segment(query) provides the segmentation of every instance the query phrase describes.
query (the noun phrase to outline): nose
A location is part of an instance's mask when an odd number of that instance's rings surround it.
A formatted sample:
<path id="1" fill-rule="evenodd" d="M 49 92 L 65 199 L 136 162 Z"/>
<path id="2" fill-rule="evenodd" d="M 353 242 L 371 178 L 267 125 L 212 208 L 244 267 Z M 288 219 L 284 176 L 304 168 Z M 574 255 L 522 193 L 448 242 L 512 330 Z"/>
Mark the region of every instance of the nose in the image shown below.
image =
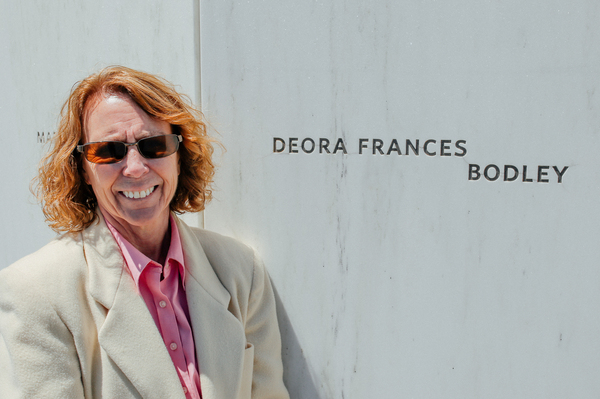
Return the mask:
<path id="1" fill-rule="evenodd" d="M 147 159 L 142 156 L 139 152 L 136 146 L 132 146 L 128 148 L 127 154 L 124 160 L 123 159 L 124 164 L 123 175 L 127 177 L 138 178 L 144 175 L 149 170 L 147 164 Z"/>

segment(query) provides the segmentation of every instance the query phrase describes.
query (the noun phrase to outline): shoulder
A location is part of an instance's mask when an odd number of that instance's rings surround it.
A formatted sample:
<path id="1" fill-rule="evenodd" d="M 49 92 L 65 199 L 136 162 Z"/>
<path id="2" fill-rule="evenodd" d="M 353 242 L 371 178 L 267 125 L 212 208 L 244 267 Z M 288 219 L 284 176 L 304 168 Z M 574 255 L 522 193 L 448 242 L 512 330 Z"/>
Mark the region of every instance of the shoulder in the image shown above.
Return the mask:
<path id="1" fill-rule="evenodd" d="M 261 267 L 261 263 L 258 258 L 254 250 L 236 239 L 203 229 L 197 228 L 191 228 L 194 235 L 198 240 L 209 262 L 221 280 L 233 280 L 250 284 L 257 267 Z"/>
<path id="2" fill-rule="evenodd" d="M 4 269 L 0 271 L 0 294 L 9 292 L 20 295 L 28 295 L 34 297 L 43 297 L 47 294 L 60 294 L 72 289 L 73 280 L 82 279 L 85 272 L 85 259 L 81 239 L 80 235 L 66 235 L 58 237 L 37 251 L 21 259 Z"/>
<path id="3" fill-rule="evenodd" d="M 185 248 L 190 245 L 199 247 L 205 256 L 212 270 L 224 287 L 228 290 L 230 294 L 239 298 L 248 297 L 256 287 L 256 283 L 263 280 L 264 268 L 262 262 L 253 249 L 237 240 L 208 230 L 188 226 L 184 223 L 179 223 L 184 253 L 188 250 L 192 250 L 196 248 Z"/>
<path id="4" fill-rule="evenodd" d="M 241 263 L 254 262 L 255 257 L 255 253 L 253 249 L 239 241 L 233 238 L 222 235 L 208 230 L 197 228 L 190 228 L 198 239 L 202 246 L 209 260 L 213 259 L 216 261 L 226 261 L 234 263 Z"/>

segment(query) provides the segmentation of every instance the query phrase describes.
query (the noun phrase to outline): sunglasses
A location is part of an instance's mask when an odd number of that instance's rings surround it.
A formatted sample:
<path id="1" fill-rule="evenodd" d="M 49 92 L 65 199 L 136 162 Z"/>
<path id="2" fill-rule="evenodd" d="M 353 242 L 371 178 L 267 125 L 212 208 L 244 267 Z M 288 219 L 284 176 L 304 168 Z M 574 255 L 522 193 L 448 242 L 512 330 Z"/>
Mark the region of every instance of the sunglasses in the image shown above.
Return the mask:
<path id="1" fill-rule="evenodd" d="M 90 162 L 100 164 L 106 164 L 117 163 L 124 159 L 127 153 L 127 147 L 136 146 L 139 152 L 144 158 L 151 159 L 163 158 L 173 154 L 178 150 L 179 144 L 183 139 L 181 135 L 170 134 L 168 135 L 161 135 L 144 138 L 134 143 L 126 143 L 118 141 L 109 141 L 93 142 L 76 146 L 77 151 L 84 154 L 85 158 Z"/>

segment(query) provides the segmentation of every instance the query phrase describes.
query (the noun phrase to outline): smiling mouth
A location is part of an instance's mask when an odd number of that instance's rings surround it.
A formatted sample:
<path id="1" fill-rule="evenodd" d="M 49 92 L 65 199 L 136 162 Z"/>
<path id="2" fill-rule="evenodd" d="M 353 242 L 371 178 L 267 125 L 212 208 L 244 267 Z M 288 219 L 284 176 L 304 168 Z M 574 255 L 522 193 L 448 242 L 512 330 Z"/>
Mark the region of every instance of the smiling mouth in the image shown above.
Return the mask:
<path id="1" fill-rule="evenodd" d="M 139 199 L 144 198 L 151 194 L 155 189 L 158 186 L 154 186 L 144 191 L 121 191 L 122 194 L 126 197 L 132 199 Z"/>

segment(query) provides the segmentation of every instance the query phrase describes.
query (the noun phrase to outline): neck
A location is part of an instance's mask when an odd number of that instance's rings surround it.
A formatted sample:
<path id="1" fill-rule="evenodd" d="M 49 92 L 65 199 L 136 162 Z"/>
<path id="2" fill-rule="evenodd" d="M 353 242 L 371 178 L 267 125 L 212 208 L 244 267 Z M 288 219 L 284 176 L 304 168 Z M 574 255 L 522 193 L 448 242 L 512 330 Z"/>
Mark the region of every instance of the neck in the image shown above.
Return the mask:
<path id="1" fill-rule="evenodd" d="M 133 226 L 114 218 L 107 212 L 103 211 L 102 214 L 107 221 L 130 243 L 143 254 L 152 260 L 164 266 L 170 245 L 171 233 L 169 214 L 156 225 L 150 226 Z"/>

